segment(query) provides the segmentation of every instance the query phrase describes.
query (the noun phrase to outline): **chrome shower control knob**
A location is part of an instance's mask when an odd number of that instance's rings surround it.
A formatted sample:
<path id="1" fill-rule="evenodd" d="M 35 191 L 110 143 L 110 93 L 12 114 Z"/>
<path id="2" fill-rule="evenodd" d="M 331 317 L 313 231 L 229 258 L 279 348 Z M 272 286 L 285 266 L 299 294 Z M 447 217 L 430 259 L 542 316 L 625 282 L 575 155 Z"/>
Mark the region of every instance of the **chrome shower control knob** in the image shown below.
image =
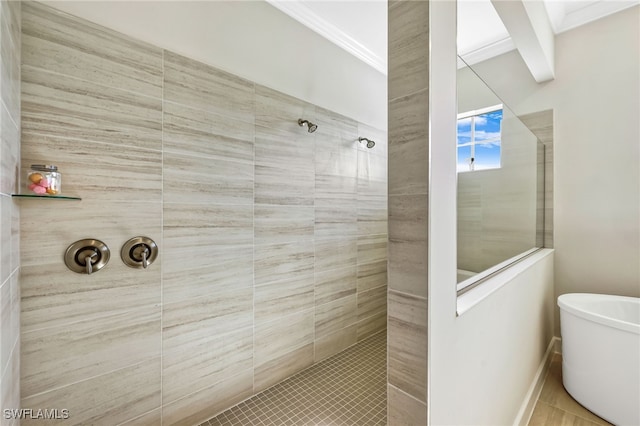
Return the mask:
<path id="1" fill-rule="evenodd" d="M 133 268 L 143 268 L 145 269 L 156 260 L 158 253 L 158 248 L 155 242 L 151 239 L 147 237 L 138 236 L 127 241 L 123 246 L 121 250 L 121 258 L 126 265 Z"/>

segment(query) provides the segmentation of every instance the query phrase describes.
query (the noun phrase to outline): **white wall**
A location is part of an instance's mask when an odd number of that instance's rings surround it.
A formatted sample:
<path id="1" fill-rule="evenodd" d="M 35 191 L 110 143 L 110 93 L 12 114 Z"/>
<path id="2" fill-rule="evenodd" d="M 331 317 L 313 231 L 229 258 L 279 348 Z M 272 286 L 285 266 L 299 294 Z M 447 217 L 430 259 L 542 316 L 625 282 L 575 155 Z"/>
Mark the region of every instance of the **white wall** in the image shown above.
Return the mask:
<path id="1" fill-rule="evenodd" d="M 552 314 L 553 262 L 551 252 L 460 317 L 456 317 L 456 217 L 455 121 L 456 117 L 455 94 L 456 86 L 455 5 L 450 2 L 433 2 L 430 14 L 431 72 L 430 103 L 438 108 L 430 108 L 431 146 L 429 221 L 430 248 L 429 253 L 429 404 L 430 425 L 481 425 L 512 424 L 552 337 L 553 323 Z"/>
<path id="2" fill-rule="evenodd" d="M 554 108 L 555 189 L 554 211 L 556 262 L 555 273 L 556 295 L 571 292 L 595 292 L 640 297 L 640 127 L 637 120 L 640 115 L 640 5 L 556 36 L 556 80 L 538 85 L 532 79 L 517 52 L 511 52 L 473 67 L 518 114 L 522 114 Z M 555 331 L 559 335 L 559 323 Z"/>
<path id="3" fill-rule="evenodd" d="M 387 79 L 384 75 L 263 1 L 62 1 L 54 0 L 44 2 L 64 11 L 172 51 L 200 61 L 355 119 L 378 128 L 387 129 Z"/>

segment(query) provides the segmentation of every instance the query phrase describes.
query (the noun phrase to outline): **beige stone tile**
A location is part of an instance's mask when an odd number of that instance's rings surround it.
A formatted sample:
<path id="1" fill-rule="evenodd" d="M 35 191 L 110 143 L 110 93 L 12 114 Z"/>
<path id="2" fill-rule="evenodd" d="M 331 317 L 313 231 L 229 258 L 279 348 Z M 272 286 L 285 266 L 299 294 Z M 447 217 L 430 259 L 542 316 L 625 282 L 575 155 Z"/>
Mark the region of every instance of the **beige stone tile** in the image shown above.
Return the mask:
<path id="1" fill-rule="evenodd" d="M 163 310 L 163 339 L 174 341 L 177 348 L 181 343 L 188 343 L 205 336 L 225 333 L 249 327 L 253 324 L 253 288 L 242 288 L 223 292 L 213 292 L 207 296 L 183 300 L 175 303 L 165 303 Z"/>
<path id="2" fill-rule="evenodd" d="M 20 203 L 15 198 L 12 203 L 11 210 L 11 270 L 15 271 L 19 268 L 21 263 L 20 254 Z"/>
<path id="3" fill-rule="evenodd" d="M 254 218 L 255 228 L 254 237 L 255 244 L 282 243 L 294 241 L 300 239 L 313 238 L 314 232 L 314 208 L 311 206 L 289 206 L 257 204 L 254 207 Z"/>
<path id="4" fill-rule="evenodd" d="M 355 295 L 357 284 L 357 269 L 353 266 L 348 267 L 321 271 L 316 271 L 315 276 L 315 304 L 319 305 L 333 301 L 351 295 Z"/>
<path id="5" fill-rule="evenodd" d="M 163 403 L 166 404 L 189 395 L 196 389 L 202 389 L 220 382 L 253 368 L 253 328 L 249 327 L 224 333 L 213 333 L 210 329 L 202 327 L 200 322 L 192 322 L 164 332 L 162 344 L 163 354 L 162 372 L 163 394 Z"/>
<path id="6" fill-rule="evenodd" d="M 254 83 L 213 67 L 165 50 L 164 55 L 164 97 L 165 101 L 173 102 L 249 122 L 254 122 Z"/>
<path id="7" fill-rule="evenodd" d="M 568 412 L 552 406 L 542 401 L 538 401 L 528 425 L 531 426 L 594 426 L 603 423 L 595 423 L 584 418 L 575 415 Z"/>
<path id="8" fill-rule="evenodd" d="M 21 53 L 21 2 L 7 1 L 2 3 L 0 14 L 0 48 L 2 60 L 0 62 L 0 93 L 2 100 L 12 119 L 19 128 L 20 118 L 20 75 Z"/>
<path id="9" fill-rule="evenodd" d="M 38 68 L 23 66 L 22 71 L 22 131 L 89 141 L 102 142 L 122 146 L 130 146 L 145 149 L 160 150 L 162 141 L 162 101 L 158 99 L 142 96 L 133 92 L 116 88 L 112 88 L 62 75 L 49 73 Z"/>
<path id="10" fill-rule="evenodd" d="M 146 426 L 157 425 L 161 424 L 161 407 L 153 410 L 140 416 L 130 420 L 128 420 L 120 424 L 123 426 Z"/>
<path id="11" fill-rule="evenodd" d="M 365 143 L 358 143 L 357 146 L 358 150 L 371 153 L 371 154 L 381 156 L 387 159 L 388 153 L 388 138 L 387 131 L 380 128 L 375 127 L 362 123 L 358 123 L 358 136 L 374 140 L 375 145 L 372 149 L 367 148 Z M 386 127 L 387 123 L 381 124 L 380 127 Z"/>
<path id="12" fill-rule="evenodd" d="M 357 340 L 360 341 L 380 332 L 386 330 L 387 326 L 387 315 L 386 311 L 361 320 L 357 322 Z"/>
<path id="13" fill-rule="evenodd" d="M 315 339 L 315 343 L 314 352 L 315 362 L 318 362 L 336 354 L 342 351 L 357 342 L 357 332 L 358 327 L 354 324 L 343 328 Z"/>
<path id="14" fill-rule="evenodd" d="M 160 357 L 160 307 L 144 307 L 136 310 L 102 317 L 91 321 L 83 321 L 71 324 L 28 332 L 22 332 L 21 341 L 21 353 L 22 365 L 21 390 L 23 398 L 53 389 L 58 388 L 156 357 Z"/>
<path id="15" fill-rule="evenodd" d="M 609 423 L 589 411 L 571 397 L 564 388 L 562 380 L 562 359 L 560 355 L 556 355 L 551 362 L 543 388 L 539 397 L 539 401 L 547 404 L 551 407 L 561 410 L 569 415 L 577 416 L 578 417 L 600 425 L 609 425 Z M 555 416 L 561 414 L 551 410 L 550 415 Z M 544 405 L 541 407 L 542 413 L 546 413 Z"/>
<path id="16" fill-rule="evenodd" d="M 388 424 L 396 426 L 415 426 L 427 424 L 427 408 L 426 403 L 419 401 L 408 395 L 392 385 L 388 385 L 387 395 L 388 401 Z"/>
<path id="17" fill-rule="evenodd" d="M 429 129 L 427 117 L 429 101 L 428 89 L 414 94 L 394 100 L 389 104 L 389 162 L 388 191 L 389 195 L 414 194 L 428 194 L 429 156 L 429 144 L 428 133 Z"/>
<path id="18" fill-rule="evenodd" d="M 357 316 L 359 321 L 366 319 L 366 318 L 381 314 L 386 314 L 387 304 L 387 286 L 382 286 L 361 292 L 358 292 L 357 303 Z"/>
<path id="19" fill-rule="evenodd" d="M 279 382 L 312 365 L 314 361 L 314 346 L 312 342 L 299 348 L 285 354 L 272 360 L 256 366 L 254 376 L 254 392 L 260 392 Z"/>
<path id="20" fill-rule="evenodd" d="M 315 309 L 315 337 L 319 338 L 338 331 L 354 324 L 358 318 L 357 315 L 357 295 L 351 295 L 321 305 L 317 305 Z"/>
<path id="21" fill-rule="evenodd" d="M 252 395 L 253 385 L 253 375 L 251 370 L 249 370 L 206 388 L 198 390 L 187 396 L 181 399 L 162 406 L 162 414 L 163 424 L 189 426 L 197 424 L 242 401 Z"/>
<path id="22" fill-rule="evenodd" d="M 394 99 L 429 87 L 429 64 L 428 60 L 429 30 L 429 2 L 411 1 L 406 1 L 389 8 L 388 16 L 389 28 L 388 44 L 389 48 L 389 78 L 388 99 Z"/>
<path id="23" fill-rule="evenodd" d="M 23 333 L 49 327 L 63 327 L 67 324 L 79 321 L 98 321 L 105 315 L 121 314 L 142 307 L 160 303 L 160 273 L 156 263 L 143 272 L 139 270 L 126 267 L 119 259 L 119 253 L 112 253 L 117 257 L 111 259 L 105 268 L 89 277 L 69 271 L 63 263 L 23 266 L 21 274 L 22 309 L 21 319 Z"/>
<path id="24" fill-rule="evenodd" d="M 315 138 L 315 166 L 316 174 L 323 175 L 351 177 L 355 178 L 357 176 L 358 158 L 358 153 L 356 149 L 356 145 L 357 137 L 355 133 L 346 137 L 349 139 L 341 139 L 340 135 L 334 135 L 323 133 L 319 133 Z M 323 130 L 326 126 L 321 123 Z"/>
<path id="25" fill-rule="evenodd" d="M 161 391 L 160 376 L 160 357 L 147 359 L 135 365 L 130 366 L 63 387 L 22 399 L 22 408 L 42 409 L 51 407 L 68 409 L 70 418 L 74 424 L 118 424 L 146 413 L 160 406 Z M 27 425 L 39 425 L 60 424 L 57 420 L 45 421 L 38 419 L 26 419 L 20 424 Z"/>
<path id="26" fill-rule="evenodd" d="M 22 171 L 28 170 L 31 164 L 56 164 L 62 175 L 62 194 L 97 200 L 161 202 L 162 193 L 162 152 L 124 146 L 28 133 L 22 133 Z M 19 192 L 29 193 L 28 188 L 22 187 Z M 26 183 L 26 175 L 21 179 Z M 87 153 L 91 153 L 90 160 Z"/>
<path id="27" fill-rule="evenodd" d="M 12 252 L 11 246 L 12 240 L 12 221 L 13 205 L 11 197 L 7 195 L 0 194 L 0 284 L 5 283 L 11 274 L 12 258 L 11 260 Z"/>
<path id="28" fill-rule="evenodd" d="M 427 296 L 428 287 L 427 278 L 427 241 L 396 241 L 390 235 L 388 250 L 388 285 L 391 290 L 395 290 L 423 297 Z"/>
<path id="29" fill-rule="evenodd" d="M 331 136 L 336 140 L 345 141 L 353 141 L 357 139 L 358 124 L 355 120 L 333 111 L 320 107 L 316 107 L 317 120 L 319 125 L 322 124 L 323 135 L 324 134 Z M 319 127 L 318 132 L 322 129 Z M 356 148 L 354 144 L 352 148 Z"/>
<path id="30" fill-rule="evenodd" d="M 283 131 L 291 135 L 295 135 L 308 144 L 312 143 L 314 134 L 309 134 L 306 128 L 298 125 L 298 119 L 305 119 L 313 123 L 317 124 L 316 106 L 296 98 L 266 87 L 256 84 L 255 93 L 256 102 L 255 105 L 255 124 L 258 126 Z M 320 132 L 320 128 L 316 132 Z"/>
<path id="31" fill-rule="evenodd" d="M 344 198 L 339 195 L 334 197 L 320 198 L 316 191 L 315 208 L 315 228 L 314 235 L 318 238 L 331 238 L 357 235 L 358 228 L 357 215 L 357 202 L 354 194 L 349 198 Z"/>
<path id="32" fill-rule="evenodd" d="M 387 261 L 386 258 L 378 261 L 367 263 L 358 263 L 357 280 L 357 288 L 359 292 L 364 291 L 378 287 L 387 285 Z"/>
<path id="33" fill-rule="evenodd" d="M 0 405 L 3 409 L 14 409 L 25 408 L 21 405 L 20 396 L 20 354 L 19 347 L 16 347 L 7 360 L 6 364 L 1 365 L 2 369 L 0 380 Z M 4 419 L 4 411 L 3 413 L 3 421 Z M 16 422 L 12 424 L 19 424 Z"/>
<path id="34" fill-rule="evenodd" d="M 408 295 L 390 291 L 388 297 L 388 334 L 389 338 L 388 345 L 388 379 L 390 383 L 421 401 L 426 401 L 427 377 L 427 300 L 413 297 Z"/>
<path id="35" fill-rule="evenodd" d="M 299 135 L 282 130 L 256 126 L 255 145 L 255 202 L 261 204 L 300 205 L 313 205 L 315 181 L 313 136 L 306 134 Z"/>
<path id="36" fill-rule="evenodd" d="M 256 323 L 262 323 L 272 321 L 281 318 L 284 313 L 291 313 L 306 310 L 314 307 L 314 277 L 312 273 L 305 275 L 299 274 L 294 278 L 271 283 L 255 287 L 254 306 L 254 318 Z"/>
<path id="37" fill-rule="evenodd" d="M 220 205 L 174 204 L 164 203 L 164 228 L 163 291 L 165 303 L 212 294 L 230 289 L 251 288 L 253 284 L 253 209 L 251 205 Z"/>
<path id="38" fill-rule="evenodd" d="M 413 241 L 417 242 L 426 241 L 428 234 L 428 195 L 423 194 L 417 195 L 394 195 L 389 197 L 389 235 L 391 240 L 399 243 Z"/>
<path id="39" fill-rule="evenodd" d="M 255 246 L 254 251 L 255 285 L 257 286 L 308 275 L 313 273 L 314 267 L 314 244 L 312 239 L 302 239 L 293 242 Z"/>
<path id="40" fill-rule="evenodd" d="M 166 203 L 193 203 L 252 204 L 254 195 L 254 169 L 252 164 L 248 161 L 229 158 L 212 159 L 207 157 L 165 152 L 163 160 L 163 198 Z"/>
<path id="41" fill-rule="evenodd" d="M 0 108 L 0 138 L 1 142 L 0 147 L 0 193 L 7 194 L 17 193 L 18 191 L 20 168 L 19 160 L 20 150 L 20 133 L 3 104 Z"/>
<path id="42" fill-rule="evenodd" d="M 204 155 L 213 159 L 232 159 L 245 164 L 253 164 L 253 150 L 254 128 L 253 123 L 238 120 L 222 115 L 169 102 L 164 102 L 163 107 L 163 150 L 184 154 Z"/>
<path id="43" fill-rule="evenodd" d="M 359 199 L 357 213 L 358 229 L 358 236 L 378 235 L 382 234 L 387 235 L 388 231 L 388 209 L 386 199 L 382 202 L 363 201 Z"/>
<path id="44" fill-rule="evenodd" d="M 313 343 L 314 333 L 314 309 L 309 310 L 287 315 L 283 315 L 280 319 L 266 323 L 255 323 L 254 351 L 254 365 L 257 367 L 304 346 Z"/>
<path id="45" fill-rule="evenodd" d="M 162 53 L 161 49 L 109 29 L 72 16 L 35 2 L 30 2 L 23 5 L 23 37 L 22 61 L 26 65 L 39 67 L 52 72 L 68 75 L 103 85 L 161 98 L 162 84 Z"/>
<path id="46" fill-rule="evenodd" d="M 163 248 L 161 238 L 161 203 L 95 200 L 90 197 L 81 201 L 56 202 L 55 208 L 48 209 L 45 216 L 42 212 L 42 204 L 31 200 L 22 200 L 20 216 L 21 224 L 21 260 L 23 265 L 61 264 L 64 252 L 71 243 L 84 238 L 94 238 L 102 240 L 111 249 L 111 259 L 103 271 L 99 271 L 102 276 L 116 269 L 120 271 L 132 268 L 120 269 L 122 263 L 119 259 L 121 246 L 130 238 L 137 235 L 143 235 L 153 239 L 159 246 L 161 255 Z M 149 273 L 157 269 L 162 262 L 158 260 L 145 272 Z M 67 270 L 71 279 L 77 275 Z M 139 277 L 141 271 L 137 271 Z"/>
<path id="47" fill-rule="evenodd" d="M 385 184 L 388 180 L 388 161 L 386 156 L 377 155 L 370 151 L 358 151 L 358 182 L 367 181 L 371 181 L 380 182 L 381 185 Z"/>
<path id="48" fill-rule="evenodd" d="M 12 329 L 13 326 L 19 327 L 19 324 L 12 324 L 12 317 L 11 292 L 11 284 L 8 278 L 4 283 L 0 284 L 0 377 L 4 371 L 4 368 L 8 365 L 15 341 L 11 340 L 14 333 Z"/>
<path id="49" fill-rule="evenodd" d="M 342 237 L 333 237 L 325 238 L 317 237 L 315 240 L 315 263 L 316 271 L 322 271 L 332 269 L 336 269 L 355 266 L 357 265 L 357 236 L 351 236 L 347 235 Z"/>
<path id="50" fill-rule="evenodd" d="M 359 235 L 357 241 L 357 259 L 358 265 L 361 265 L 379 262 L 387 259 L 388 237 L 386 234 L 371 234 L 367 235 Z"/>

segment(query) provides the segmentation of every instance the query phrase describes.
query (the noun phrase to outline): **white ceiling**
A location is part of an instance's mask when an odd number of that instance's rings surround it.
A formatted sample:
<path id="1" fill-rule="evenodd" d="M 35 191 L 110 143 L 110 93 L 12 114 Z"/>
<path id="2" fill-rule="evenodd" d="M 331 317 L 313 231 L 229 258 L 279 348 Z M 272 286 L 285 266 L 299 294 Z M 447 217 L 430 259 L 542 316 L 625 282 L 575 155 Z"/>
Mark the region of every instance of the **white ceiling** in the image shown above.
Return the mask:
<path id="1" fill-rule="evenodd" d="M 265 0 L 274 6 L 385 74 L 387 66 L 387 0 Z M 458 51 L 469 63 L 475 63 L 506 52 L 515 48 L 506 29 L 494 9 L 490 0 L 458 0 Z M 543 0 L 554 33 L 558 34 L 630 7 L 640 4 L 640 0 Z"/>

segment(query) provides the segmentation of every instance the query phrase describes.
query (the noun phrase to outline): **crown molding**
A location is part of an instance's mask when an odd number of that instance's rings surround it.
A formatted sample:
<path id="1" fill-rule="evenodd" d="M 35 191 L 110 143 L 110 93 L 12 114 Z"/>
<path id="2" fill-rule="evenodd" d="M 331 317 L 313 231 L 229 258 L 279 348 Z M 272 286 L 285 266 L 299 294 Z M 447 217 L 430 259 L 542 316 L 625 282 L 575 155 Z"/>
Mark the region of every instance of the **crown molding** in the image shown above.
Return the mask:
<path id="1" fill-rule="evenodd" d="M 386 59 L 379 56 L 337 27 L 315 13 L 301 2 L 272 0 L 265 0 L 271 5 L 338 46 L 383 74 L 387 76 L 387 63 Z"/>
<path id="2" fill-rule="evenodd" d="M 571 11 L 563 13 L 558 25 L 554 27 L 555 33 L 558 34 L 572 29 L 626 9 L 632 7 L 640 5 L 640 0 L 600 0 L 588 4 L 581 8 Z"/>
<path id="3" fill-rule="evenodd" d="M 485 46 L 466 52 L 462 52 L 458 55 L 463 59 L 458 61 L 458 68 L 462 68 L 468 65 L 473 65 L 516 49 L 515 45 L 510 37 L 497 41 Z"/>

